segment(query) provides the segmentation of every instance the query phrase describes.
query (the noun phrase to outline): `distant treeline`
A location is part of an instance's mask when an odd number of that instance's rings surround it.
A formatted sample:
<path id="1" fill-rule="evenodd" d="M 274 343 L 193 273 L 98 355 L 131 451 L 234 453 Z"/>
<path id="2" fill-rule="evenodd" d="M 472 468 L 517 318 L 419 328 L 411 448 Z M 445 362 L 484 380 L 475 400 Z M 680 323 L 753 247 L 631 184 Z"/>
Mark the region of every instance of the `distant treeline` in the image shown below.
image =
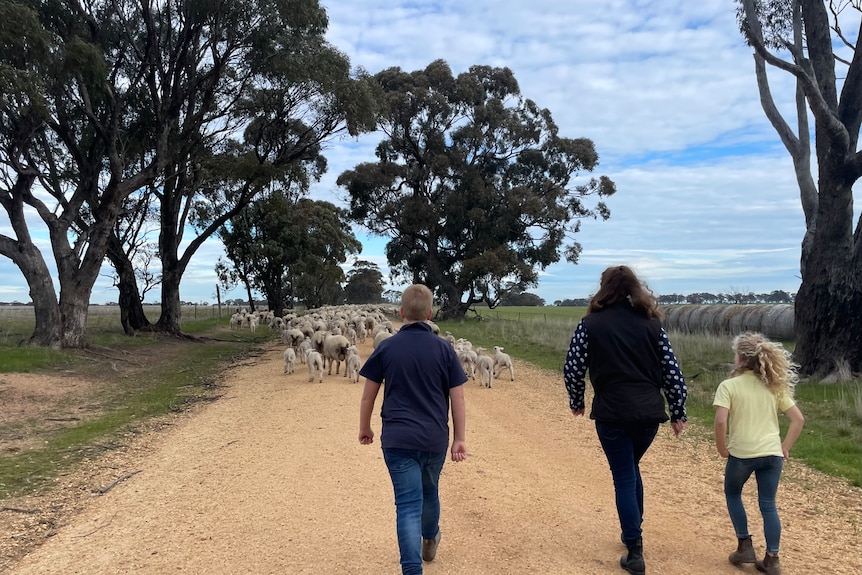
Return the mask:
<path id="1" fill-rule="evenodd" d="M 782 290 L 775 290 L 769 293 L 722 293 L 714 294 L 706 292 L 694 293 L 686 295 L 678 294 L 657 295 L 659 303 L 663 305 L 686 304 L 790 304 L 795 302 L 795 295 Z M 518 306 L 543 307 L 547 305 L 545 300 L 534 294 L 526 292 L 509 295 L 501 301 L 500 306 Z M 559 307 L 586 307 L 589 303 L 590 297 L 556 300 L 553 305 Z M 240 308 L 249 306 L 247 300 L 235 299 L 228 299 L 222 302 L 223 306 Z M 15 302 L 0 302 L 0 306 L 31 306 L 32 303 Z M 392 303 L 397 303 L 400 292 L 387 294 L 386 300 Z M 181 302 L 181 306 L 212 305 L 208 302 Z M 255 301 L 256 307 L 266 309 L 266 301 Z M 93 305 L 116 306 L 117 302 L 109 302 L 104 304 L 90 304 Z M 156 303 L 151 305 L 160 305 Z"/>
<path id="2" fill-rule="evenodd" d="M 769 293 L 762 293 L 758 294 L 753 292 L 743 293 L 739 292 L 733 293 L 722 293 L 714 294 L 706 292 L 694 293 L 686 295 L 678 294 L 657 295 L 658 302 L 663 305 L 684 304 L 732 304 L 736 305 L 745 304 L 790 304 L 795 302 L 795 295 L 782 290 L 775 290 Z M 589 305 L 590 298 L 576 298 L 555 301 L 553 305 L 563 307 L 580 307 Z"/>

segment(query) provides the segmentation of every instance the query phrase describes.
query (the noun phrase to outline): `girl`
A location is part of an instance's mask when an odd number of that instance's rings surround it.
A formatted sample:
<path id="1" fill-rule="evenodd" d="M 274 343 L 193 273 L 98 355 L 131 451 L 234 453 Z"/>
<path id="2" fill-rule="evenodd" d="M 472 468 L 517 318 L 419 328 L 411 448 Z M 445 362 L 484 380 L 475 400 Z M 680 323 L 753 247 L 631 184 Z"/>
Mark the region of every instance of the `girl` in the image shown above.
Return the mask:
<path id="1" fill-rule="evenodd" d="M 735 363 L 730 379 L 725 380 L 718 386 L 713 404 L 716 409 L 714 429 L 717 449 L 721 456 L 727 458 L 724 486 L 727 508 L 738 539 L 738 549 L 728 557 L 731 564 L 754 563 L 757 569 L 770 575 L 781 575 L 778 555 L 781 532 L 781 525 L 776 506 L 776 494 L 783 463 L 802 430 L 804 418 L 793 399 L 793 390 L 798 378 L 789 354 L 780 343 L 772 342 L 759 333 L 744 333 L 733 340 Z M 758 502 L 763 521 L 766 551 L 763 561 L 756 560 L 742 498 L 742 488 L 753 472 L 755 474 L 758 490 Z M 790 424 L 785 437 L 781 440 L 777 414 L 778 409 L 790 417 Z"/>

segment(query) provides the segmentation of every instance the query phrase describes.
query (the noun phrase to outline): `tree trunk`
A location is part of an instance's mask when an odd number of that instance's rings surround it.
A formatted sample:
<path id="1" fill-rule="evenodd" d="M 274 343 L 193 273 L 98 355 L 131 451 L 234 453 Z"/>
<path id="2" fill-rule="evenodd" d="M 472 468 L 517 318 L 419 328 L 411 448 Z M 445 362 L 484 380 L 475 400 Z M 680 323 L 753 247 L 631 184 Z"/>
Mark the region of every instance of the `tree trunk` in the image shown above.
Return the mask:
<path id="1" fill-rule="evenodd" d="M 19 243 L 19 249 L 20 258 L 15 258 L 15 262 L 24 275 L 29 287 L 31 299 L 34 307 L 35 323 L 35 328 L 29 340 L 29 345 L 43 347 L 57 348 L 61 347 L 61 317 L 59 305 L 53 283 L 47 266 L 38 249 L 32 243 L 25 247 Z"/>
<path id="2" fill-rule="evenodd" d="M 182 274 L 175 261 L 173 264 L 163 268 L 162 272 L 161 311 L 160 317 L 154 327 L 158 331 L 176 335 L 181 335 L 180 321 L 181 319 L 181 303 L 179 289 L 179 285 Z"/>
<path id="3" fill-rule="evenodd" d="M 845 371 L 862 372 L 862 259 L 854 247 L 852 188 L 844 182 L 842 167 L 832 159 L 820 162 L 820 196 L 816 224 L 809 251 L 802 256 L 802 283 L 796 297 L 795 312 L 796 345 L 793 359 L 801 366 L 803 374 L 821 377 L 831 373 Z"/>
<path id="4" fill-rule="evenodd" d="M 109 240 L 107 254 L 117 274 L 118 304 L 120 311 L 120 319 L 124 332 L 131 337 L 138 331 L 151 325 L 143 310 L 143 306 L 133 266 L 116 235 L 112 234 Z"/>

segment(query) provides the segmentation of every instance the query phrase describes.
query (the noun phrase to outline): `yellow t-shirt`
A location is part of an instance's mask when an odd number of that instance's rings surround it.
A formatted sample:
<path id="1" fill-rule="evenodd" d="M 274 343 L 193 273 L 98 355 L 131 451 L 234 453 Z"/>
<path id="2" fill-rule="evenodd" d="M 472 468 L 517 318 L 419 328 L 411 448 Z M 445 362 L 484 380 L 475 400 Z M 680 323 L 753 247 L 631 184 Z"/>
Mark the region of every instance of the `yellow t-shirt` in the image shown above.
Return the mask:
<path id="1" fill-rule="evenodd" d="M 796 404 L 793 399 L 785 396 L 780 401 L 772 393 L 752 372 L 748 371 L 738 376 L 722 381 L 717 389 L 713 403 L 714 407 L 723 407 L 728 409 L 728 437 L 727 446 L 731 455 L 738 458 L 749 458 L 769 456 L 783 456 L 777 411 L 785 412 Z"/>

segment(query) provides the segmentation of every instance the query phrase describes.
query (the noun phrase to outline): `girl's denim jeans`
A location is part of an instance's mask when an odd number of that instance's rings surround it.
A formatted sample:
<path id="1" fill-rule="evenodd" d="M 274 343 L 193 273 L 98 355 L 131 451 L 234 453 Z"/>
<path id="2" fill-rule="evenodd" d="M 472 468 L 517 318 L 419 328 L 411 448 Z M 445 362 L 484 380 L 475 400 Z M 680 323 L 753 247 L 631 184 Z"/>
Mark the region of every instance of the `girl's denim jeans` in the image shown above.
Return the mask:
<path id="1" fill-rule="evenodd" d="M 783 466 L 783 458 L 778 456 L 770 456 L 742 459 L 731 455 L 727 459 L 724 484 L 724 489 L 729 515 L 738 538 L 749 537 L 747 517 L 742 498 L 743 487 L 753 472 L 756 478 L 759 508 L 763 519 L 764 533 L 766 541 L 766 551 L 778 554 L 781 534 L 781 525 L 776 505 L 776 495 L 779 481 Z"/>

